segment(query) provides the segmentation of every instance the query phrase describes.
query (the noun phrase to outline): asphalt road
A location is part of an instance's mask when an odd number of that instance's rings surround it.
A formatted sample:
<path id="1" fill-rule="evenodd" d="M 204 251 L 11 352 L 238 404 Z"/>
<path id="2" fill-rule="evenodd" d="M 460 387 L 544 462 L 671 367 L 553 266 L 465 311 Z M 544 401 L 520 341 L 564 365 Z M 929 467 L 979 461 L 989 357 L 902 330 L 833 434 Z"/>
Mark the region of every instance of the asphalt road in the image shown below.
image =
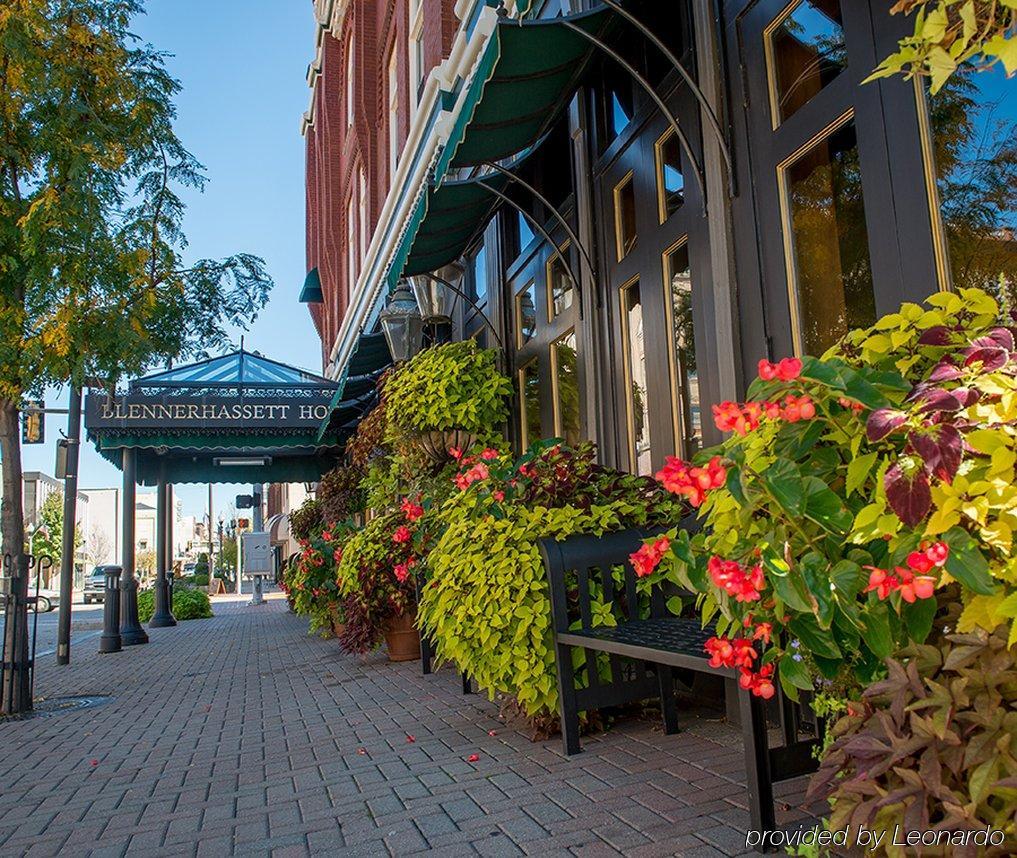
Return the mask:
<path id="1" fill-rule="evenodd" d="M 85 605 L 79 601 L 72 604 L 71 620 L 71 657 L 73 662 L 76 647 L 80 646 L 91 654 L 98 646 L 98 639 L 102 629 L 103 606 L 99 604 Z M 52 658 L 55 662 L 58 625 L 58 609 L 45 613 L 39 614 L 36 644 L 36 659 Z M 29 612 L 29 634 L 32 634 L 35 615 Z"/>

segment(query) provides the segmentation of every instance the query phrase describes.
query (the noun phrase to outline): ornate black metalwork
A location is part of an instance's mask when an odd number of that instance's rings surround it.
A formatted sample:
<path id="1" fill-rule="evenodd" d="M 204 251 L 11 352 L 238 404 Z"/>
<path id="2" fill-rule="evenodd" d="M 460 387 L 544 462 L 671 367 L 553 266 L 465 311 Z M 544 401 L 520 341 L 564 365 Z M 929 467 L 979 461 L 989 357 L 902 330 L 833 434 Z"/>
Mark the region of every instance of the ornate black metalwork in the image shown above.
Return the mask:
<path id="1" fill-rule="evenodd" d="M 717 138 L 728 173 L 729 194 L 733 197 L 736 192 L 734 168 L 729 144 L 716 113 L 707 100 L 699 85 L 677 57 L 657 35 L 635 16 L 615 0 L 600 0 L 601 3 L 611 9 L 635 27 L 663 53 L 688 86 L 699 104 L 709 126 Z"/>
<path id="2" fill-rule="evenodd" d="M 672 112 L 650 83 L 646 81 L 636 68 L 602 40 L 566 19 L 561 19 L 561 25 L 581 36 L 610 57 L 626 71 L 650 97 L 668 120 L 689 162 L 698 184 L 703 203 L 703 214 L 706 215 L 706 189 L 702 166 L 692 150 L 690 142 Z"/>
<path id="3" fill-rule="evenodd" d="M 519 212 L 531 225 L 556 251 L 569 278 L 574 285 L 578 299 L 579 317 L 583 317 L 582 289 L 579 281 L 568 262 L 567 254 L 554 240 L 541 223 L 518 203 L 491 185 L 481 180 L 477 180 L 476 184 L 489 192 Z"/>
<path id="4" fill-rule="evenodd" d="M 546 209 L 550 211 L 579 251 L 585 260 L 592 276 L 596 277 L 596 267 L 591 256 L 568 221 L 552 203 L 537 188 L 506 168 L 493 162 L 487 161 L 483 165 L 505 176 L 522 187 L 534 196 Z"/>

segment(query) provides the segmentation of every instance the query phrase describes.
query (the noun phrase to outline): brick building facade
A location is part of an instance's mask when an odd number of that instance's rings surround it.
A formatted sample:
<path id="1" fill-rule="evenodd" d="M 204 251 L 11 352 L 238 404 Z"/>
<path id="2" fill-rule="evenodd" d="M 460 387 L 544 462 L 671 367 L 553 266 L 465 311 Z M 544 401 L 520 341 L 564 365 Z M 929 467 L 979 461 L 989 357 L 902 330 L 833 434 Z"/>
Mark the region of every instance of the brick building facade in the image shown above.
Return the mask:
<path id="1" fill-rule="evenodd" d="M 307 72 L 312 101 L 303 121 L 306 153 L 306 255 L 308 272 L 317 270 L 323 301 L 308 306 L 323 344 L 323 366 L 328 369 L 330 345 L 334 342 L 388 194 L 430 71 L 447 56 L 458 24 L 451 0 L 314 0 L 314 14 L 318 23 L 316 55 Z"/>

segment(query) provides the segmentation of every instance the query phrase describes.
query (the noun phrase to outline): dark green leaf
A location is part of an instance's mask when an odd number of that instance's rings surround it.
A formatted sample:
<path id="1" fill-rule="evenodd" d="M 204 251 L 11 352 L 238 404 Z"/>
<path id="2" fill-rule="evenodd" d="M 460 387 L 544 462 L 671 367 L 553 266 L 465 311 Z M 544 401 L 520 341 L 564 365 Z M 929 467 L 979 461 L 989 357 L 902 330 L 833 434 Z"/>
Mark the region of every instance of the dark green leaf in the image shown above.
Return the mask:
<path id="1" fill-rule="evenodd" d="M 741 473 L 739 468 L 735 467 L 729 467 L 727 471 L 726 487 L 741 507 L 746 505 L 746 499 L 741 482 Z"/>
<path id="2" fill-rule="evenodd" d="M 783 510 L 790 515 L 799 516 L 804 512 L 805 493 L 802 479 L 798 466 L 788 459 L 779 459 L 761 475 L 761 479 Z"/>
<path id="3" fill-rule="evenodd" d="M 833 585 L 835 597 L 845 602 L 853 602 L 866 583 L 866 576 L 859 564 L 847 559 L 837 562 L 830 571 L 830 579 Z"/>
<path id="4" fill-rule="evenodd" d="M 997 587 L 989 571 L 988 564 L 972 536 L 960 527 L 953 527 L 942 537 L 951 549 L 946 564 L 947 572 L 974 592 L 981 595 L 991 595 L 996 592 Z"/>
<path id="5" fill-rule="evenodd" d="M 788 697 L 796 701 L 798 700 L 798 689 L 812 691 L 813 685 L 809 673 L 802 661 L 796 661 L 791 653 L 787 653 L 779 660 L 778 673 L 781 684 Z"/>
<path id="6" fill-rule="evenodd" d="M 816 613 L 817 605 L 799 571 L 788 566 L 785 560 L 775 553 L 771 547 L 765 547 L 762 553 L 763 565 L 769 573 L 769 579 L 773 586 L 776 594 L 788 607 L 807 613 Z"/>
<path id="7" fill-rule="evenodd" d="M 833 659 L 840 658 L 842 654 L 835 641 L 831 632 L 820 628 L 813 618 L 808 615 L 799 615 L 793 619 L 789 625 L 790 631 L 801 643 L 803 647 L 815 654 Z"/>
<path id="8" fill-rule="evenodd" d="M 902 609 L 903 616 L 909 637 L 917 643 L 923 643 L 931 631 L 933 620 L 937 611 L 937 602 L 935 598 L 920 599 L 912 604 L 905 604 Z"/>
<path id="9" fill-rule="evenodd" d="M 803 482 L 806 495 L 805 515 L 832 533 L 843 534 L 849 530 L 853 522 L 853 517 L 843 504 L 838 496 L 819 479 L 815 477 L 806 477 Z"/>
<path id="10" fill-rule="evenodd" d="M 868 604 L 861 614 L 861 620 L 865 630 L 863 637 L 863 642 L 872 653 L 880 659 L 889 657 L 893 650 L 893 639 L 890 624 L 888 608 L 885 602 L 873 601 Z"/>

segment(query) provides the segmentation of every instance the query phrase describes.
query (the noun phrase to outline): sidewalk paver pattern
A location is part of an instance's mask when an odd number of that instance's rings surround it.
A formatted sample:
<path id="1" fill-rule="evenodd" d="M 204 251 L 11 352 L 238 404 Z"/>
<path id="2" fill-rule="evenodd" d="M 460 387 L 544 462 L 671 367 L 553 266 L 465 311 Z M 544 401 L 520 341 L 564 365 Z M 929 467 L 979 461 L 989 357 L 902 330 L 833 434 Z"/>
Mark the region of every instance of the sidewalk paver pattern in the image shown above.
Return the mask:
<path id="1" fill-rule="evenodd" d="M 389 664 L 381 653 L 360 659 L 342 654 L 335 643 L 307 636 L 305 619 L 292 616 L 278 595 L 259 608 L 236 601 L 217 601 L 215 618 L 150 631 L 151 644 L 100 657 L 89 640 L 74 652 L 71 667 L 41 664 L 35 689 L 48 697 L 88 694 L 114 697 L 104 705 L 31 720 L 0 722 L 0 855 L 124 856 L 331 855 L 403 855 L 434 850 L 444 855 L 722 856 L 743 854 L 747 824 L 740 735 L 715 717 L 688 717 L 684 732 L 668 737 L 647 720 L 622 723 L 603 735 L 586 737 L 583 754 L 566 759 L 557 738 L 539 742 L 498 720 L 498 706 L 480 695 L 462 696 L 458 675 L 448 669 L 422 677 L 419 663 Z M 801 780 L 779 786 L 784 821 L 800 818 Z"/>

